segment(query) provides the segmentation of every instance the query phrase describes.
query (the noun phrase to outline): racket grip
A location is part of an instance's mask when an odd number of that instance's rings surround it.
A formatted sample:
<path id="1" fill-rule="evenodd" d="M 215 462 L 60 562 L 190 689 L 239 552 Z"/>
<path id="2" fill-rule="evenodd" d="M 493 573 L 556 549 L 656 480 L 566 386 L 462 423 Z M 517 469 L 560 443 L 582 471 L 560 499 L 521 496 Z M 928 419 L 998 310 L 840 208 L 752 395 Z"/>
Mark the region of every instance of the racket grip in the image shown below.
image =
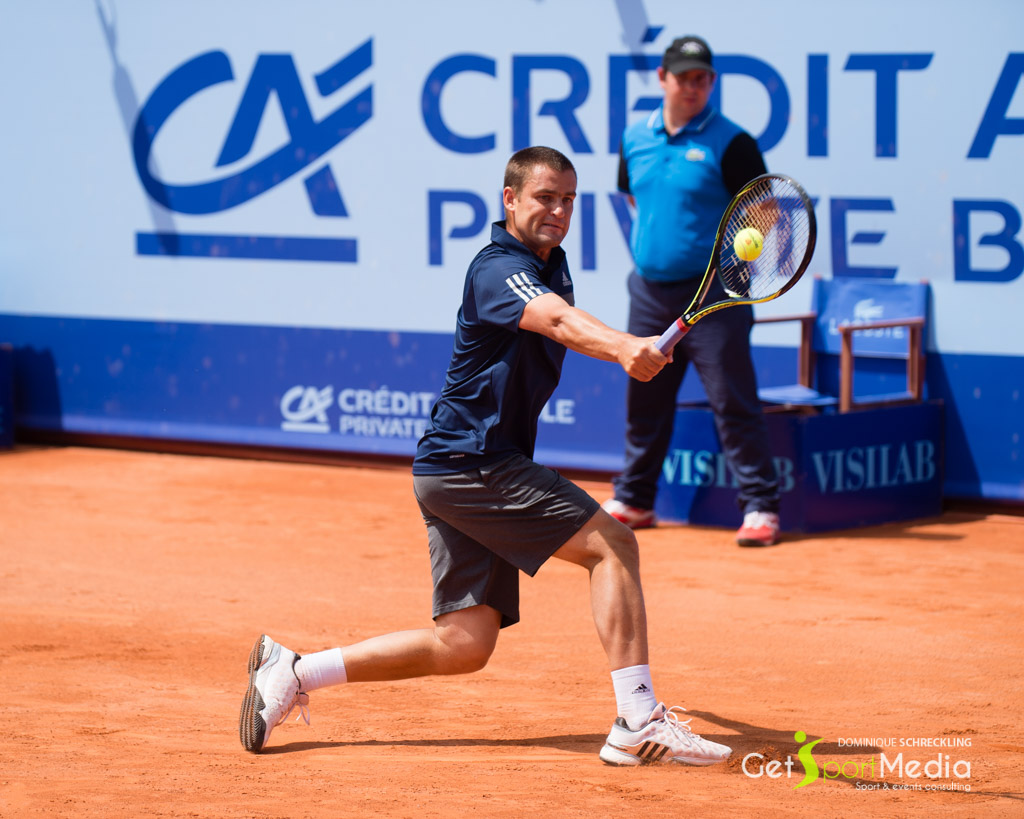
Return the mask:
<path id="1" fill-rule="evenodd" d="M 662 335 L 655 343 L 655 345 L 659 351 L 665 354 L 672 350 L 677 343 L 683 338 L 690 328 L 678 318 Z"/>

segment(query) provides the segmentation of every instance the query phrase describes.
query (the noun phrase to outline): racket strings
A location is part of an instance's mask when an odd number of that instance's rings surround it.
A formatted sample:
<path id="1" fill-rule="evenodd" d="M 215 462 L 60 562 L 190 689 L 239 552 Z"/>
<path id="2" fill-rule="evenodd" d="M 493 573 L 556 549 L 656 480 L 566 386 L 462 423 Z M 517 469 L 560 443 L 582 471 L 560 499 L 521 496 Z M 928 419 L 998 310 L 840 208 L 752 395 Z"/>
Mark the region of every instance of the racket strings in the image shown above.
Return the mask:
<path id="1" fill-rule="evenodd" d="M 725 225 L 718 263 L 719 274 L 729 296 L 746 300 L 766 299 L 780 291 L 800 270 L 812 236 L 812 215 L 799 191 L 784 179 L 773 177 L 757 181 L 744 192 Z M 734 244 L 737 234 L 747 228 L 755 228 L 764 239 L 760 255 L 752 261 L 744 261 L 735 253 Z"/>

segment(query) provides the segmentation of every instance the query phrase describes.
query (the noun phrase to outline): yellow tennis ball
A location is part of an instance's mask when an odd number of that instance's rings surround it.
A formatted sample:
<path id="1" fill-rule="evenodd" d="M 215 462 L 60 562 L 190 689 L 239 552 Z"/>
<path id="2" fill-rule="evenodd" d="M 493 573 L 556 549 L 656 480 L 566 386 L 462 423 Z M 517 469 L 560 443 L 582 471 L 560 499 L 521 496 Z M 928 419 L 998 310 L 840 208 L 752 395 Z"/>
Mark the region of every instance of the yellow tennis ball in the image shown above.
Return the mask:
<path id="1" fill-rule="evenodd" d="M 738 232 L 734 241 L 734 249 L 737 256 L 744 261 L 752 261 L 758 258 L 762 250 L 763 244 L 763 237 L 761 233 L 754 228 L 745 228 Z"/>

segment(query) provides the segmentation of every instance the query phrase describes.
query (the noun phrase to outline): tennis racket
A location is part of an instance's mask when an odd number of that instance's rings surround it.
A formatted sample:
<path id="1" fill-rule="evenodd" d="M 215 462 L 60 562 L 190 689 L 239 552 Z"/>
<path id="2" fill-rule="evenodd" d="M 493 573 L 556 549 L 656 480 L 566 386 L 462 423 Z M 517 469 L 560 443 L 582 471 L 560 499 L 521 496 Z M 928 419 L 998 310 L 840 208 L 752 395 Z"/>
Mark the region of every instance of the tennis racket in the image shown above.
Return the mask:
<path id="1" fill-rule="evenodd" d="M 784 175 L 763 174 L 745 185 L 730 202 L 720 222 L 708 269 L 690 306 L 663 334 L 655 344 L 661 352 L 668 353 L 700 319 L 718 310 L 735 305 L 750 305 L 775 299 L 795 285 L 808 266 L 816 244 L 816 222 L 812 204 L 804 189 L 794 180 Z M 747 228 L 753 228 L 763 238 L 760 254 L 748 262 L 740 258 L 735 247 L 737 236 Z M 716 276 L 725 290 L 726 298 L 704 306 L 703 302 Z"/>

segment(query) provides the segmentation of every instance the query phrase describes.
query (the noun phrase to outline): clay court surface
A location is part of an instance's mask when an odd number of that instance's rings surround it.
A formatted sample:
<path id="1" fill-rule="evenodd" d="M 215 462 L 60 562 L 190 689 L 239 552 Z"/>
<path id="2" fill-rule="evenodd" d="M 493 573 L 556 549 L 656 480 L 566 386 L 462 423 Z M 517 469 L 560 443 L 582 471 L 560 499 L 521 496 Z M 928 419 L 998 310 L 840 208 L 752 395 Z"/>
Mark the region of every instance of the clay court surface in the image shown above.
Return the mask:
<path id="1" fill-rule="evenodd" d="M 214 817 L 1020 816 L 1024 815 L 1024 681 L 1024 516 L 953 510 L 938 518 L 821 536 L 793 537 L 771 550 L 741 550 L 726 530 L 672 526 L 640 533 L 656 691 L 661 699 L 689 708 L 695 730 L 735 749 L 730 763 L 708 768 L 610 768 L 596 758 L 615 711 L 609 675 L 590 617 L 586 575 L 573 565 L 549 565 L 523 584 L 522 623 L 504 632 L 490 666 L 475 675 L 334 688 L 312 694 L 312 725 L 290 722 L 274 731 L 268 753 L 254 757 L 242 751 L 236 730 L 249 650 L 263 630 L 300 653 L 329 648 L 389 630 L 429 625 L 430 585 L 425 540 L 407 469 L 347 467 L 96 449 L 24 446 L 0 455 L 0 663 L 4 724 L 0 748 L 1 816 Z M 892 760 L 902 751 L 903 761 L 969 767 L 969 777 L 876 775 L 880 753 Z M 803 789 L 796 731 L 805 731 L 824 774 Z M 763 762 L 791 757 L 793 777 L 752 778 Z M 580 481 L 599 500 L 609 491 L 604 482 Z"/>

